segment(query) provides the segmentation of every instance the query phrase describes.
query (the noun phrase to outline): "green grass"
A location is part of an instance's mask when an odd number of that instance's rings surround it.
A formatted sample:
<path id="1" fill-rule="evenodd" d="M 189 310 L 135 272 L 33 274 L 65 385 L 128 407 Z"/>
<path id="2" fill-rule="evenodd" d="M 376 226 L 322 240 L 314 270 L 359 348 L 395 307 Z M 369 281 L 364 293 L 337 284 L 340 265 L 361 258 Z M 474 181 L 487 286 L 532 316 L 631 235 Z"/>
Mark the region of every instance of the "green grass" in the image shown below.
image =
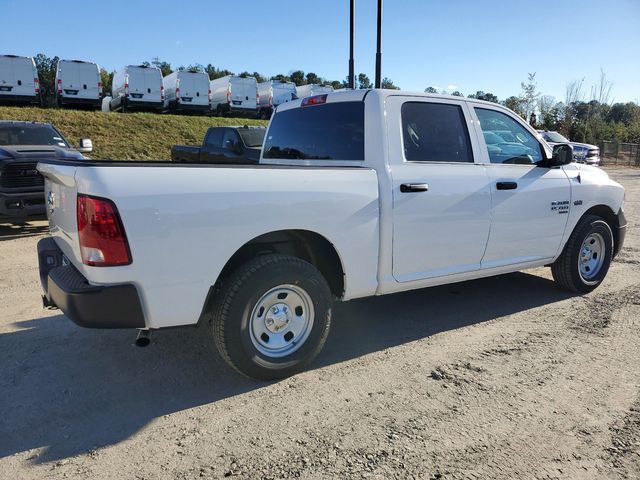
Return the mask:
<path id="1" fill-rule="evenodd" d="M 67 139 L 74 146 L 79 144 L 80 138 L 90 138 L 93 142 L 94 150 L 89 156 L 94 159 L 147 160 L 170 160 L 170 146 L 176 144 L 200 145 L 207 129 L 212 126 L 239 125 L 266 125 L 266 121 L 252 119 L 173 115 L 164 115 L 149 113 L 108 113 L 88 111 L 18 107 L 0 107 L 0 120 L 22 120 L 52 123 Z"/>

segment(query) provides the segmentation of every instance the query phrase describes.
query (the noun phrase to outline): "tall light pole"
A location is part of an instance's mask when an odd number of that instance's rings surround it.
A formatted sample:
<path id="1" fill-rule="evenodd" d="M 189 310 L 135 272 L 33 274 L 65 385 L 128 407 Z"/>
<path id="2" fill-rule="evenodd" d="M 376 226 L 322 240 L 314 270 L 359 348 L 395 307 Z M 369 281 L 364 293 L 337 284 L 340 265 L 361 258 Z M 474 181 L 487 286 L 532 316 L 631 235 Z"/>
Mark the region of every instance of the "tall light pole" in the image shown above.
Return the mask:
<path id="1" fill-rule="evenodd" d="M 381 62 L 382 58 L 381 49 L 381 38 L 382 20 L 382 16 L 383 0 L 378 0 L 377 17 L 377 41 L 376 60 L 375 83 L 375 88 L 381 88 Z"/>
<path id="2" fill-rule="evenodd" d="M 350 0 L 350 42 L 349 65 L 348 84 L 348 88 L 353 89 L 355 88 L 355 82 L 354 59 L 354 18 L 355 0 Z"/>

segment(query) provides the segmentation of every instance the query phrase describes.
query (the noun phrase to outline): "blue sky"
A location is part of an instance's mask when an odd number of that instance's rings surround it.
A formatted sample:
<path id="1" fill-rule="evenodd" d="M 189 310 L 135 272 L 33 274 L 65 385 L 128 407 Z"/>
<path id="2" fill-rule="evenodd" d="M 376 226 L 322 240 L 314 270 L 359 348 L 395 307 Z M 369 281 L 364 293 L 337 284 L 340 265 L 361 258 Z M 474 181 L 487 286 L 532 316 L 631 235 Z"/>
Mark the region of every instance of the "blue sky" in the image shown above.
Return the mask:
<path id="1" fill-rule="evenodd" d="M 383 73 L 404 89 L 421 91 L 428 86 L 457 89 L 467 94 L 480 90 L 494 93 L 502 99 L 519 92 L 528 72 L 536 72 L 539 90 L 562 100 L 567 82 L 583 78 L 586 94 L 598 80 L 601 67 L 613 85 L 614 101 L 640 101 L 640 0 L 474 0 L 386 0 L 384 11 L 383 48 Z M 332 79 L 343 79 L 347 72 L 348 48 L 348 0 L 297 1 L 287 0 L 153 0 L 105 1 L 81 0 L 1 0 L 0 53 L 31 55 L 41 52 L 51 56 L 92 60 L 109 70 L 159 57 L 176 67 L 197 62 L 237 71 L 250 70 L 269 75 L 300 69 Z M 365 72 L 374 80 L 376 0 L 356 0 L 356 72 Z"/>

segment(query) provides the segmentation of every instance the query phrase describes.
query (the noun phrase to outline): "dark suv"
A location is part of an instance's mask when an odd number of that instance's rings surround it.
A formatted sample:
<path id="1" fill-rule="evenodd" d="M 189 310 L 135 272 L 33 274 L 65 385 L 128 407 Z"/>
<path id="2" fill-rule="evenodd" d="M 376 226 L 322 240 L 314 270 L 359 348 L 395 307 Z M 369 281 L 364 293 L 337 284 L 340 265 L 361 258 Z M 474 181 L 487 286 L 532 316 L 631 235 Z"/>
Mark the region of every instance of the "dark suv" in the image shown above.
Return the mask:
<path id="1" fill-rule="evenodd" d="M 45 123 L 10 121 L 0 121 L 0 220 L 21 218 L 31 215 L 45 214 L 44 179 L 37 170 L 37 165 L 40 160 L 61 159 L 80 159 L 84 158 L 82 154 L 76 150 L 72 149 L 63 135 L 50 124 Z"/>

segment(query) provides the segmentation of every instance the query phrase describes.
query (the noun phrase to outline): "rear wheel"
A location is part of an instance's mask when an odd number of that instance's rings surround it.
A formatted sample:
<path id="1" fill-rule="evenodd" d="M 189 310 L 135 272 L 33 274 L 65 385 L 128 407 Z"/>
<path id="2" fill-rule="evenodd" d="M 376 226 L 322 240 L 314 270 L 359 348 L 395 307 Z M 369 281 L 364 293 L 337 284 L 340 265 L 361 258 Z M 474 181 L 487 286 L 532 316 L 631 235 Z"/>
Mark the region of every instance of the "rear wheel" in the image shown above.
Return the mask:
<path id="1" fill-rule="evenodd" d="M 588 215 L 580 220 L 571 235 L 561 255 L 551 267 L 554 280 L 563 288 L 580 293 L 587 293 L 598 287 L 605 277 L 613 257 L 613 235 L 610 227 L 600 216 Z"/>
<path id="2" fill-rule="evenodd" d="M 224 359 L 239 372 L 248 376 L 265 380 L 283 378 L 301 371 L 317 356 L 326 341 L 331 324 L 332 298 L 330 290 L 323 276 L 314 266 L 298 258 L 285 255 L 271 254 L 253 259 L 242 266 L 222 282 L 215 299 L 212 326 L 216 346 Z"/>

